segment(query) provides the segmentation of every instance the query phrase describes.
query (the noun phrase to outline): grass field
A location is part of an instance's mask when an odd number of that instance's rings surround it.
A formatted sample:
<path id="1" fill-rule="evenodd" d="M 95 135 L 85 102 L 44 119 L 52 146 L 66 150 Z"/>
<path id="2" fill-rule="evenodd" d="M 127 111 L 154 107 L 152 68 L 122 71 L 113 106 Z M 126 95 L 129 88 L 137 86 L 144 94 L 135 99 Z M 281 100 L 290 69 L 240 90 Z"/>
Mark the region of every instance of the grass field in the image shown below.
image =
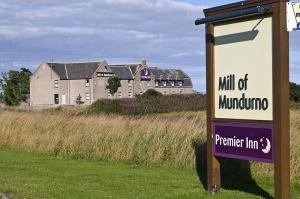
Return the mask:
<path id="1" fill-rule="evenodd" d="M 61 109 L 36 111 L 22 110 L 0 110 L 0 166 L 0 191 L 5 191 L 17 194 L 18 198 L 102 198 L 165 198 L 198 198 L 209 197 L 202 188 L 206 181 L 206 123 L 205 112 L 185 112 L 161 114 L 152 114 L 140 116 L 123 116 L 110 114 L 86 115 L 84 109 Z M 254 162 L 225 159 L 219 159 L 222 163 L 222 169 L 223 194 L 212 198 L 268 198 L 273 192 L 273 165 Z M 293 182 L 293 198 L 300 199 L 300 165 L 300 110 L 291 110 L 291 178 Z M 81 197 L 74 197 L 77 193 Z"/>
<path id="2" fill-rule="evenodd" d="M 0 183 L 1 191 L 12 193 L 17 198 L 42 199 L 40 198 L 67 199 L 81 198 L 79 199 L 108 198 L 121 199 L 126 198 L 130 199 L 157 198 L 180 198 L 184 199 L 191 198 L 209 198 L 220 199 L 237 198 L 242 199 L 267 198 L 269 193 L 273 195 L 273 183 L 271 177 L 257 178 L 257 184 L 253 181 L 245 181 L 232 177 L 223 190 L 213 196 L 207 194 L 204 189 L 199 179 L 195 170 L 189 169 L 179 169 L 154 166 L 150 167 L 146 166 L 105 161 L 94 161 L 66 159 L 43 154 L 39 154 L 1 149 L 0 154 Z M 293 182 L 292 193 L 294 198 L 300 198 L 300 185 Z"/>

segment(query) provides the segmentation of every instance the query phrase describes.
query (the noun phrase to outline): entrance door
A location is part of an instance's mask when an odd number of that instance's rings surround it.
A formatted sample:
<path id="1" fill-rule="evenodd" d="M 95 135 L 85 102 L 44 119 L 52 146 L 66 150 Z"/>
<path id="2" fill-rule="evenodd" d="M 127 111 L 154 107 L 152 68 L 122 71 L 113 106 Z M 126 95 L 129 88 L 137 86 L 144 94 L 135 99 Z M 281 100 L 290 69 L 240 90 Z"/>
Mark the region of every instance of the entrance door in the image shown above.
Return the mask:
<path id="1" fill-rule="evenodd" d="M 59 94 L 54 94 L 54 102 L 55 104 L 59 104 Z"/>
<path id="2" fill-rule="evenodd" d="M 62 96 L 62 105 L 66 105 L 66 95 L 64 93 Z"/>

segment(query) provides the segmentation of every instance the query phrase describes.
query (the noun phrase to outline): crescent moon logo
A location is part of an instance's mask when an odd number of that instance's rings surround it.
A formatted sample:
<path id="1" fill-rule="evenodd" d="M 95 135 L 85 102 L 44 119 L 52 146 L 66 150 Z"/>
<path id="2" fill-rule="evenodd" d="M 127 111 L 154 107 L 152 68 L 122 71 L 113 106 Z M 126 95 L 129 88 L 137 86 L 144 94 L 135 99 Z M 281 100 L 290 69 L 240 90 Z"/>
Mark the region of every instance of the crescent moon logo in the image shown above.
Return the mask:
<path id="1" fill-rule="evenodd" d="M 149 70 L 145 69 L 145 76 L 148 76 L 148 71 Z"/>
<path id="2" fill-rule="evenodd" d="M 261 139 L 260 140 L 261 146 L 264 147 L 262 150 L 263 153 L 268 154 L 271 150 L 271 143 L 269 139 L 267 138 L 263 138 Z"/>

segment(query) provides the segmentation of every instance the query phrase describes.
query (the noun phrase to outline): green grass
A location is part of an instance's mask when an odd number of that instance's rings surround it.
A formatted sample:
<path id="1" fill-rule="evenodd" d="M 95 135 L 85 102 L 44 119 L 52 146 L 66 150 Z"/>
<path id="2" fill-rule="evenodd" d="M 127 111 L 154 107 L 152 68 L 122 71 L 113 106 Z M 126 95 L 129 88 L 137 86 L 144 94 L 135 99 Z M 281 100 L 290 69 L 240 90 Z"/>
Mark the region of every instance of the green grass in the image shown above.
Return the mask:
<path id="1" fill-rule="evenodd" d="M 132 165 L 118 162 L 96 161 L 78 160 L 66 159 L 43 154 L 39 154 L 1 149 L 0 154 L 0 191 L 11 193 L 17 198 L 35 199 L 50 198 L 61 199 L 68 198 L 72 199 L 77 198 L 83 199 L 94 198 L 134 199 L 155 198 L 198 198 L 212 198 L 217 199 L 226 198 L 234 198 L 245 199 L 260 198 L 259 193 L 253 194 L 248 193 L 259 189 L 255 188 L 253 182 L 242 183 L 232 178 L 225 184 L 232 183 L 232 191 L 223 189 L 217 194 L 213 196 L 206 193 L 197 175 L 195 170 L 182 170 L 173 168 L 159 167 L 155 166 L 151 167 Z M 261 178 L 256 180 L 261 188 L 272 193 L 273 187 L 272 178 Z M 293 198 L 300 198 L 300 185 L 293 183 Z"/>

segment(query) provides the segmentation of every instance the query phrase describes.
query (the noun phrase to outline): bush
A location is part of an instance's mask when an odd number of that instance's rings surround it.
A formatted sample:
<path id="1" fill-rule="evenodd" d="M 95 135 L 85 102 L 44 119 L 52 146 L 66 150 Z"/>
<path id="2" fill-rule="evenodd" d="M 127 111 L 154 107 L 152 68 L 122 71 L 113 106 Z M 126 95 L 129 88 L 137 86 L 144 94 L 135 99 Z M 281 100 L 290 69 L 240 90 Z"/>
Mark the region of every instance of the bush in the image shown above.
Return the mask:
<path id="1" fill-rule="evenodd" d="M 90 106 L 88 108 L 88 113 L 96 114 L 97 113 L 117 113 L 127 115 L 138 115 L 154 113 L 166 113 L 171 112 L 192 111 L 196 111 L 205 110 L 206 106 L 206 100 L 204 95 L 198 95 L 194 94 L 188 95 L 174 95 L 164 96 L 157 94 L 152 95 L 152 90 L 150 95 L 146 93 L 146 96 L 152 96 L 150 97 L 145 97 L 145 95 L 141 95 L 134 99 L 105 100 L 99 100 L 95 102 Z"/>
<path id="2" fill-rule="evenodd" d="M 98 100 L 93 103 L 93 104 L 88 107 L 87 111 L 89 114 L 106 113 L 121 113 L 123 112 L 122 107 L 119 100 L 110 100 L 104 99 L 106 100 Z"/>
<path id="3" fill-rule="evenodd" d="M 141 95 L 139 96 L 144 97 L 159 97 L 163 96 L 161 93 L 153 89 L 149 89 Z"/>

